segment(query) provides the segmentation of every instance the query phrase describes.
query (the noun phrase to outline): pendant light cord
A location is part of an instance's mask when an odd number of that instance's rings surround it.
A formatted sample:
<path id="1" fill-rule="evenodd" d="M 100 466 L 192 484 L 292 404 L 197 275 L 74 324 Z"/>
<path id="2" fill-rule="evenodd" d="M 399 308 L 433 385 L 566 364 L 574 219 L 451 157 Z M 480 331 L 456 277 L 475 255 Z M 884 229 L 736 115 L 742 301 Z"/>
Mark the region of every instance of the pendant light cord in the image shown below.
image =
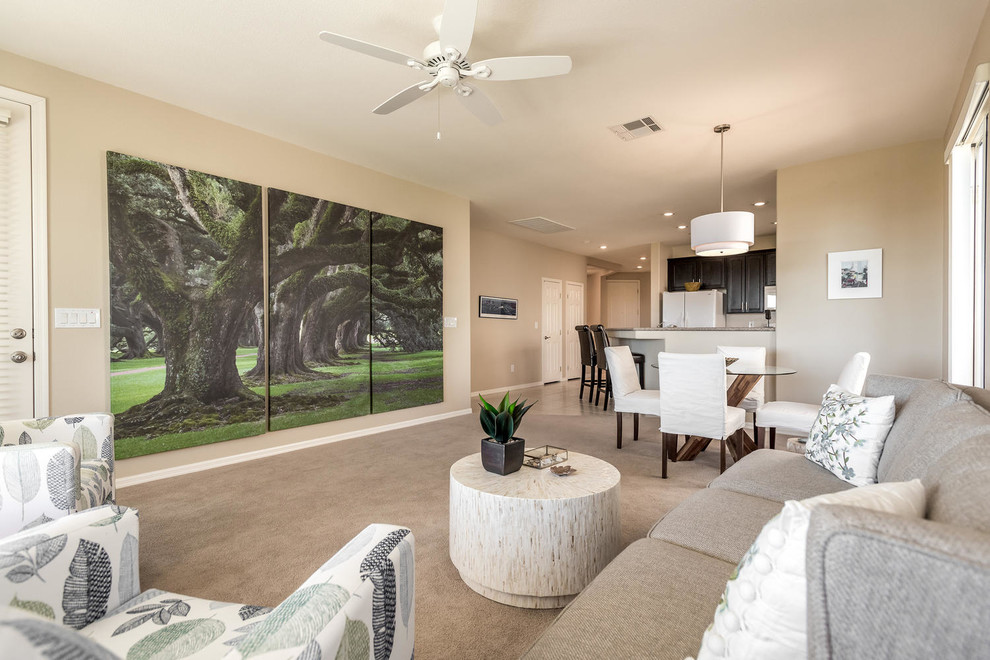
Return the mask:
<path id="1" fill-rule="evenodd" d="M 724 212 L 724 130 L 720 134 L 720 146 L 721 144 L 720 153 L 720 212 Z"/>

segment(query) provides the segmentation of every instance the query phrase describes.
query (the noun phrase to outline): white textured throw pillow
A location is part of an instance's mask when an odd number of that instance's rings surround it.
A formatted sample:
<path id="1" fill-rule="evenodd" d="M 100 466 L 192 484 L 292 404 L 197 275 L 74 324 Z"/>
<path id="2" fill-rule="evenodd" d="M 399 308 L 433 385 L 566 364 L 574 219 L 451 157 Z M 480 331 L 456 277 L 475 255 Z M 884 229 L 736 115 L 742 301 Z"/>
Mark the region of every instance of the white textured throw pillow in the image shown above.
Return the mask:
<path id="1" fill-rule="evenodd" d="M 845 481 L 857 486 L 877 483 L 877 469 L 885 440 L 894 420 L 895 413 L 894 396 L 868 398 L 852 394 L 833 384 L 824 395 L 818 416 L 811 430 L 806 446 L 805 456 Z"/>
<path id="2" fill-rule="evenodd" d="M 807 657 L 807 587 L 805 557 L 807 532 L 812 508 L 822 504 L 835 504 L 858 507 L 920 519 L 925 513 L 925 489 L 918 479 L 908 482 L 887 482 L 785 503 L 783 511 L 767 523 L 728 581 L 721 600 L 716 609 L 713 623 L 704 634 L 697 660 L 730 659 L 792 660 Z"/>

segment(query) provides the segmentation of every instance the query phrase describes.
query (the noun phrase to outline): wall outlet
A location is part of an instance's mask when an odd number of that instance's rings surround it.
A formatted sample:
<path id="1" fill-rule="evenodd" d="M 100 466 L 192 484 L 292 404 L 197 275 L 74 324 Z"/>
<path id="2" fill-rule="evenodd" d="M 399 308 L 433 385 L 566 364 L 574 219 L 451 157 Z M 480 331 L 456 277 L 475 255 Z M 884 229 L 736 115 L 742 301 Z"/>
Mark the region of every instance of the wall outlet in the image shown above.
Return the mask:
<path id="1" fill-rule="evenodd" d="M 457 328 L 457 317 L 444 317 L 444 328 Z"/>
<path id="2" fill-rule="evenodd" d="M 515 371 L 515 366 L 514 364 L 510 364 L 510 373 L 514 373 Z"/>
<path id="3" fill-rule="evenodd" d="M 100 316 L 100 309 L 96 308 L 55 308 L 55 328 L 97 328 L 101 327 Z"/>

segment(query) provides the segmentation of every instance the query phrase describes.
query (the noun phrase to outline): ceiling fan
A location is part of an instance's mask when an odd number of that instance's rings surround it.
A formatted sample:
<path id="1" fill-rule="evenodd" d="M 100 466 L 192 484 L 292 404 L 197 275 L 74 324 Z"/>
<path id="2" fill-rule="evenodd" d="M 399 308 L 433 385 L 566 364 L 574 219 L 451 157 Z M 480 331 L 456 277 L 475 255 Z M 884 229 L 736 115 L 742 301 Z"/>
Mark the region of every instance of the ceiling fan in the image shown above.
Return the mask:
<path id="1" fill-rule="evenodd" d="M 430 80 L 412 85 L 387 100 L 372 111 L 376 114 L 388 114 L 414 101 L 439 86 L 453 89 L 466 108 L 486 124 L 495 125 L 502 120 L 501 114 L 489 98 L 474 86 L 466 83 L 470 80 L 506 81 L 547 77 L 567 74 L 571 69 L 571 59 L 567 56 L 524 56 L 495 58 L 472 63 L 466 57 L 472 40 L 477 10 L 477 0 L 446 0 L 443 14 L 435 18 L 433 23 L 439 39 L 426 46 L 421 59 L 386 48 L 327 31 L 320 32 L 320 38 L 325 41 L 358 52 L 419 70 L 430 76 Z"/>

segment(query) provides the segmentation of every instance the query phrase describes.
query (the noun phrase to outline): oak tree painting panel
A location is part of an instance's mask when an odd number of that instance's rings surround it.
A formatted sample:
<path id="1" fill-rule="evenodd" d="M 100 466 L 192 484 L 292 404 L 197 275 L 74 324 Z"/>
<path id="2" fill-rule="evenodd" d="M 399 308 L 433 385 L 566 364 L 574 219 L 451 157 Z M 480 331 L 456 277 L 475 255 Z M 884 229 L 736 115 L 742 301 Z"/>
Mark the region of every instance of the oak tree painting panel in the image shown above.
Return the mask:
<path id="1" fill-rule="evenodd" d="M 263 236 L 260 186 L 109 151 L 107 155 L 111 318 L 110 348 L 111 370 L 111 409 L 115 415 L 116 457 L 124 458 L 259 434 L 265 430 L 264 384 L 246 378 L 263 338 Z"/>
<path id="2" fill-rule="evenodd" d="M 443 402 L 443 290 L 442 228 L 378 213 L 371 213 L 372 262 L 372 322 L 371 326 L 372 360 L 372 406 L 375 413 Z"/>
<path id="3" fill-rule="evenodd" d="M 365 415 L 371 412 L 370 381 L 370 269 L 370 211 L 269 187 L 269 336 L 268 347 L 270 395 L 270 429 L 277 430 Z M 259 349 L 253 377 L 264 379 L 264 352 Z"/>

